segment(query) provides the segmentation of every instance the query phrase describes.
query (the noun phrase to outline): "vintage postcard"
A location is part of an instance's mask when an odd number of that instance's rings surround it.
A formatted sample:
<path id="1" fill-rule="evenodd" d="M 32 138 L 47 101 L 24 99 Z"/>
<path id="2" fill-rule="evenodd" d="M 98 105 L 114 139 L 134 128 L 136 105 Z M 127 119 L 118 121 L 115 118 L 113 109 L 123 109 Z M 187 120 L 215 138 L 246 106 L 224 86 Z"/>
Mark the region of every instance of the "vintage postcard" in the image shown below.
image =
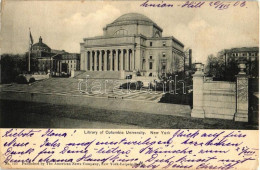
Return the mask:
<path id="1" fill-rule="evenodd" d="M 0 167 L 4 169 L 10 168 L 63 169 L 240 169 L 257 169 L 259 165 L 259 43 L 259 3 L 255 1 L 196 1 L 116 0 L 106 1 L 78 0 L 72 1 L 60 0 L 54 1 L 30 0 L 26 1 L 4 0 L 1 4 L 1 22 L 0 47 L 1 51 L 0 70 Z"/>

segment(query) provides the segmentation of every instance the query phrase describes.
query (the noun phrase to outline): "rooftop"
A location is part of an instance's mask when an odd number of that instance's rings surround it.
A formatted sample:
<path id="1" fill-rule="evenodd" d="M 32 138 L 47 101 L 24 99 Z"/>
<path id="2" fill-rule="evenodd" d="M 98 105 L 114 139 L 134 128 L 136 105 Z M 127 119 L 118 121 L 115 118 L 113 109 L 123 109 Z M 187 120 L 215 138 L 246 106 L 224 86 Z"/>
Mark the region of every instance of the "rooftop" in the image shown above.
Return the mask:
<path id="1" fill-rule="evenodd" d="M 240 48 L 236 48 L 226 49 L 226 52 L 230 52 L 228 53 L 233 52 L 259 52 L 259 48 L 257 47 L 242 47 Z"/>

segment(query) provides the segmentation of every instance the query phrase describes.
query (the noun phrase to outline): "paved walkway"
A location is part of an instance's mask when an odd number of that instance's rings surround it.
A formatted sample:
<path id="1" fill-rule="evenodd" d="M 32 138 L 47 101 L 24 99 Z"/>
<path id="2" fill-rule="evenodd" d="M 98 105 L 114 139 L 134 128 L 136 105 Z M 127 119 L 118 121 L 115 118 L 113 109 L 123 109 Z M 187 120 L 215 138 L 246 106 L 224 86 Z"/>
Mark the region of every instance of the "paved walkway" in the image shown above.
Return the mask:
<path id="1" fill-rule="evenodd" d="M 124 84 L 127 80 L 116 80 L 105 82 L 108 80 L 97 80 L 89 79 L 88 81 L 89 87 L 86 88 L 85 83 L 82 83 L 79 87 L 79 79 L 69 78 L 51 78 L 43 81 L 36 82 L 30 85 L 24 84 L 14 84 L 6 86 L 1 86 L 1 91 L 24 92 L 34 93 L 49 94 L 58 94 L 79 95 L 83 95 L 96 97 L 126 99 L 151 101 L 158 103 L 163 94 L 162 92 L 150 92 L 145 89 L 139 90 L 132 90 L 130 91 L 126 89 L 119 89 L 120 83 Z"/>
<path id="2" fill-rule="evenodd" d="M 95 108 L 91 108 L 83 106 L 59 105 L 45 103 L 17 101 L 1 100 L 0 105 L 0 122 L 0 126 L 3 128 L 88 128 L 121 129 L 138 129 L 142 128 L 151 129 L 180 129 L 178 128 L 187 129 L 258 129 L 258 124 L 253 125 L 243 122 L 235 122 L 231 120 L 213 119 L 204 119 L 171 115 L 167 115 L 146 113 L 142 113 L 134 111 L 120 110 L 122 111 L 112 110 L 106 110 Z"/>

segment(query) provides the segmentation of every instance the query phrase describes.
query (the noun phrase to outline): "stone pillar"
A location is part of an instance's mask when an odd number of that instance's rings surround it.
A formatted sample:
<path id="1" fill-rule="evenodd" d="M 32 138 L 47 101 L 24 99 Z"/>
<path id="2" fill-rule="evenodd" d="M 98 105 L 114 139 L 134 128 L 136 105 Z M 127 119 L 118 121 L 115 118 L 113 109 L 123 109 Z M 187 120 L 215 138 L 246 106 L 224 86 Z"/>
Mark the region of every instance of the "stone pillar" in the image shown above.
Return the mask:
<path id="1" fill-rule="evenodd" d="M 126 60 L 125 65 L 125 70 L 128 71 L 129 71 L 129 50 L 126 50 L 126 53 L 125 62 Z"/>
<path id="2" fill-rule="evenodd" d="M 244 71 L 244 70 L 246 67 L 247 66 L 243 63 L 242 63 L 238 66 L 240 70 L 240 71 L 236 77 L 237 77 L 237 81 L 236 84 L 237 88 L 236 96 L 237 100 L 236 106 L 235 121 L 248 122 L 248 104 L 249 106 L 248 99 L 248 76 Z"/>
<path id="3" fill-rule="evenodd" d="M 136 48 L 134 51 L 135 66 L 136 71 L 137 70 L 141 70 L 143 61 L 142 62 L 143 57 L 146 57 L 144 56 L 146 55 L 143 56 L 143 53 L 141 53 L 141 49 L 140 48 Z M 146 65 L 148 62 L 148 60 L 146 60 Z M 145 67 L 148 68 L 150 67 Z"/>
<path id="4" fill-rule="evenodd" d="M 81 51 L 81 57 L 80 55 L 81 61 L 80 68 L 81 70 L 85 70 L 85 52 L 83 51 Z"/>
<path id="5" fill-rule="evenodd" d="M 200 63 L 195 63 L 196 65 L 196 71 L 194 75 L 193 76 L 193 108 L 191 113 L 191 117 L 205 118 L 205 113 L 203 107 L 203 85 L 204 73 L 202 71 L 202 64 Z"/>
<path id="6" fill-rule="evenodd" d="M 93 51 L 90 51 L 90 71 L 93 71 Z"/>
<path id="7" fill-rule="evenodd" d="M 94 71 L 97 71 L 97 51 L 94 51 Z"/>
<path id="8" fill-rule="evenodd" d="M 120 50 L 120 71 L 123 71 L 123 50 Z"/>
<path id="9" fill-rule="evenodd" d="M 113 50 L 111 50 L 109 54 L 109 58 L 110 66 L 109 70 L 112 71 L 113 71 L 112 68 L 113 61 L 112 63 L 113 59 Z"/>
<path id="10" fill-rule="evenodd" d="M 107 51 L 105 49 L 104 54 L 104 71 L 107 71 Z"/>
<path id="11" fill-rule="evenodd" d="M 114 71 L 118 71 L 118 50 L 115 50 L 115 54 L 114 67 Z"/>
<path id="12" fill-rule="evenodd" d="M 103 52 L 99 51 L 99 56 L 98 54 L 99 60 L 99 71 L 102 71 L 102 53 Z"/>

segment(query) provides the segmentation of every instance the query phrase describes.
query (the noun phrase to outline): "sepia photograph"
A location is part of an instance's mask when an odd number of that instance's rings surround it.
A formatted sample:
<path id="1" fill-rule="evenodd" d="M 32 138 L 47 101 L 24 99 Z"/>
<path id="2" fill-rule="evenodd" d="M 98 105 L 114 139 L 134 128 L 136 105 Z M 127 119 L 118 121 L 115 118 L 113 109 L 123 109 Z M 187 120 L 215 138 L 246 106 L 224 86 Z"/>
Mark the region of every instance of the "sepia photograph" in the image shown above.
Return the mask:
<path id="1" fill-rule="evenodd" d="M 0 42 L 1 52 L 0 69 L 1 73 L 0 86 L 0 128 L 49 128 L 78 129 L 82 128 L 93 129 L 229 129 L 258 130 L 259 126 L 259 3 L 254 1 L 105 1 L 23 1 L 3 0 L 1 6 L 1 37 Z"/>
<path id="2" fill-rule="evenodd" d="M 207 1 L 107 0 L 1 0 L 0 63 L 0 169 L 139 169 L 187 169 L 254 170 L 259 168 L 259 20 L 259 1 Z"/>

